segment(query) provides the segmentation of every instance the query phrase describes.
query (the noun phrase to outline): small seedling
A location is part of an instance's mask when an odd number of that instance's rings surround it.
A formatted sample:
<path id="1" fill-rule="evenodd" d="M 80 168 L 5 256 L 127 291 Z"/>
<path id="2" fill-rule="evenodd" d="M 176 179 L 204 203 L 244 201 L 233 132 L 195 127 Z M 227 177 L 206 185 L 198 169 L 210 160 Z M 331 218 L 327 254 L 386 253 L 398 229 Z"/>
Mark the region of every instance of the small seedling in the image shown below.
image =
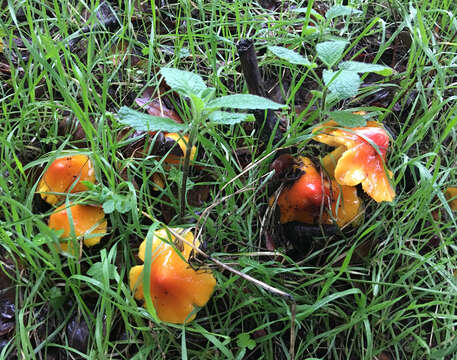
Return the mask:
<path id="1" fill-rule="evenodd" d="M 253 119 L 253 115 L 246 113 L 234 113 L 219 110 L 223 108 L 246 110 L 250 109 L 263 110 L 271 109 L 276 110 L 286 106 L 259 96 L 247 94 L 239 94 L 216 97 L 216 88 L 207 87 L 201 76 L 190 72 L 172 68 L 163 68 L 159 71 L 171 89 L 183 97 L 189 100 L 190 114 L 185 124 L 178 124 L 172 119 L 144 114 L 124 106 L 118 111 L 118 118 L 119 122 L 140 131 L 164 131 L 168 132 L 189 131 L 189 138 L 184 161 L 180 195 L 180 218 L 184 218 L 186 207 L 186 188 L 189 169 L 191 150 L 194 145 L 199 129 L 203 127 L 218 125 L 233 125 L 244 121 Z"/>

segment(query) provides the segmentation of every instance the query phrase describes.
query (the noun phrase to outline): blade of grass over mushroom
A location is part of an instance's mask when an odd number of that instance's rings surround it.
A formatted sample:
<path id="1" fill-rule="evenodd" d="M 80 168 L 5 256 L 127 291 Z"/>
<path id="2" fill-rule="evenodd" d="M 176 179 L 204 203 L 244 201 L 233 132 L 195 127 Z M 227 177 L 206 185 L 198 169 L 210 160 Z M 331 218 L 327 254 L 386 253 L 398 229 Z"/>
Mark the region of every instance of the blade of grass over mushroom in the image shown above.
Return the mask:
<path id="1" fill-rule="evenodd" d="M 118 122 L 125 125 L 129 126 L 139 131 L 155 131 L 178 132 L 186 129 L 186 125 L 177 123 L 175 120 L 169 118 L 149 115 L 149 114 L 142 113 L 125 106 L 123 106 L 119 109 L 118 116 Z"/>

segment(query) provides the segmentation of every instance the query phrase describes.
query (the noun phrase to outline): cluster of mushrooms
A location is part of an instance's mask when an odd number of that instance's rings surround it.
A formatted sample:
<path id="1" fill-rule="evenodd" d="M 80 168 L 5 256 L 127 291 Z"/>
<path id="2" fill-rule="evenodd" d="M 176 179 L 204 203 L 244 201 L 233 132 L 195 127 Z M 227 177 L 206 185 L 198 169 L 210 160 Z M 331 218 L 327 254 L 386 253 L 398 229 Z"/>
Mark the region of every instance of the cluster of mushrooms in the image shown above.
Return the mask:
<path id="1" fill-rule="evenodd" d="M 95 172 L 91 161 L 87 155 L 73 155 L 56 159 L 51 163 L 42 177 L 38 185 L 37 191 L 45 201 L 53 206 L 61 205 L 49 216 L 48 224 L 51 229 L 64 231 L 60 236 L 61 240 L 59 246 L 60 250 L 68 253 L 74 255 L 80 252 L 80 244 L 74 239 L 82 239 L 82 243 L 87 246 L 93 246 L 99 243 L 106 232 L 107 228 L 107 222 L 105 219 L 105 214 L 101 206 L 85 205 L 69 203 L 69 205 L 63 203 L 68 193 L 76 193 L 86 191 L 87 187 L 82 182 L 87 181 L 91 183 L 95 183 Z"/>
<path id="2" fill-rule="evenodd" d="M 181 240 L 177 240 L 171 233 L 169 228 L 162 228 L 153 234 L 151 253 L 146 254 L 146 239 L 140 244 L 138 256 L 143 262 L 146 255 L 151 258 L 151 264 L 149 284 L 150 296 L 158 317 L 163 321 L 174 323 L 185 323 L 195 319 L 197 307 L 202 307 L 207 303 L 215 288 L 216 280 L 210 271 L 206 269 L 195 270 L 189 265 L 188 261 L 193 249 L 199 247 L 199 243 L 195 240 L 192 231 L 178 228 L 171 229 L 174 233 L 179 234 Z M 48 226 L 53 229 L 62 231 L 60 237 L 59 250 L 72 255 L 78 254 L 81 250 L 82 245 L 91 246 L 98 244 L 107 231 L 107 223 L 102 206 L 74 204 L 64 202 L 68 194 L 82 192 L 88 190 L 82 181 L 96 182 L 95 173 L 92 162 L 87 155 L 74 155 L 59 158 L 53 161 L 42 176 L 37 188 L 37 192 L 46 202 L 57 207 L 48 219 Z M 139 300 L 144 300 L 143 271 L 145 265 L 138 265 L 131 269 L 129 275 L 129 282 L 135 298 Z M 164 133 L 166 137 L 175 141 L 185 155 L 187 138 L 178 134 Z M 164 161 L 169 164 L 179 164 L 182 156 L 170 154 Z M 158 175 L 153 178 L 156 186 L 163 186 L 163 179 Z M 192 149 L 191 158 L 194 160 L 196 149 Z"/>
<path id="3" fill-rule="evenodd" d="M 314 129 L 314 140 L 336 148 L 323 158 L 321 164 L 322 171 L 317 170 L 312 161 L 305 157 L 299 157 L 294 162 L 294 167 L 300 171 L 300 175 L 297 180 L 282 190 L 278 196 L 270 199 L 271 206 L 276 202 L 280 212 L 280 223 L 298 222 L 306 224 L 335 224 L 342 227 L 348 224 L 355 224 L 362 214 L 363 210 L 363 202 L 357 194 L 356 185 L 361 184 L 364 191 L 377 202 L 392 201 L 396 195 L 390 181 L 391 172 L 385 168 L 386 155 L 389 144 L 389 135 L 382 125 L 373 121 L 368 121 L 365 127 L 343 128 L 334 121 L 330 121 Z"/>
<path id="4" fill-rule="evenodd" d="M 356 186 L 360 184 L 365 192 L 377 202 L 393 201 L 395 193 L 390 180 L 392 173 L 386 167 L 386 156 L 389 143 L 389 135 L 382 125 L 373 121 L 368 121 L 366 126 L 350 128 L 340 127 L 335 121 L 330 121 L 314 129 L 314 140 L 336 148 L 324 157 L 319 171 L 309 158 L 300 156 L 293 160 L 293 166 L 300 174 L 294 182 L 283 188 L 281 192 L 270 199 L 270 207 L 277 203 L 280 213 L 280 223 L 298 222 L 306 224 L 335 224 L 342 227 L 348 224 L 356 224 L 363 213 L 363 203 L 357 192 Z M 146 255 L 147 238 L 139 245 L 138 258 L 144 262 L 146 257 L 150 258 L 149 284 L 150 296 L 157 315 L 162 321 L 181 324 L 194 320 L 197 309 L 207 303 L 215 288 L 216 280 L 208 269 L 194 270 L 188 262 L 193 250 L 200 245 L 189 229 L 165 227 L 154 232 L 150 245 L 150 253 Z M 84 181 L 96 183 L 95 172 L 90 158 L 85 155 L 73 155 L 58 158 L 50 164 L 40 180 L 37 190 L 43 200 L 56 207 L 48 222 L 50 229 L 61 230 L 59 250 L 74 255 L 80 253 L 82 245 L 91 246 L 98 244 L 107 231 L 107 222 L 101 205 L 84 205 L 64 202 L 68 194 L 87 191 Z M 188 137 L 175 133 L 162 133 L 164 137 L 176 144 L 179 152 L 171 153 L 163 160 L 167 165 L 180 164 L 186 151 Z M 129 284 L 137 300 L 145 300 L 144 287 L 144 265 L 136 265 L 129 272 Z M 457 209 L 457 188 L 448 188 L 445 193 L 453 210 Z M 164 187 L 164 179 L 156 173 L 153 177 L 154 186 Z M 196 148 L 191 149 L 191 160 L 195 160 Z"/>

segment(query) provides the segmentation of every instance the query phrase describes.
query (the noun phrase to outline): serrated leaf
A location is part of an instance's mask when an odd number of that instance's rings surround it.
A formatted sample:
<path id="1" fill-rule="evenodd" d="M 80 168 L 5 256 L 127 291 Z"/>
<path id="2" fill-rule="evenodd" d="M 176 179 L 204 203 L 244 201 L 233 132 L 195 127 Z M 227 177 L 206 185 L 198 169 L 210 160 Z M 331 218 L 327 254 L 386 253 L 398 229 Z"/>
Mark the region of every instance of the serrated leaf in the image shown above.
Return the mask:
<path id="1" fill-rule="evenodd" d="M 290 63 L 295 64 L 301 65 L 309 67 L 313 67 L 313 68 L 317 66 L 316 64 L 311 62 L 306 58 L 300 54 L 294 51 L 284 47 L 276 46 L 268 46 L 268 50 L 270 50 L 273 54 L 282 59 Z"/>
<path id="2" fill-rule="evenodd" d="M 197 74 L 190 72 L 178 69 L 165 67 L 160 70 L 160 74 L 165 78 L 165 80 L 172 90 L 185 95 L 194 94 L 198 94 L 207 88 L 202 78 Z"/>
<path id="3" fill-rule="evenodd" d="M 336 121 L 339 125 L 346 127 L 352 128 L 353 127 L 358 127 L 365 126 L 366 124 L 366 120 L 364 116 L 357 114 L 353 114 L 352 112 L 348 111 L 333 111 L 328 114 L 331 119 Z"/>
<path id="4" fill-rule="evenodd" d="M 255 95 L 247 94 L 235 94 L 216 98 L 207 104 L 207 108 L 220 108 L 224 107 L 226 108 L 245 109 L 271 109 L 276 110 L 284 107 L 287 105 L 280 104 L 266 98 Z"/>
<path id="5" fill-rule="evenodd" d="M 349 42 L 345 40 L 337 40 L 333 41 L 328 41 L 317 44 L 316 47 L 317 56 L 329 67 L 333 66 L 341 57 L 343 53 L 345 48 Z"/>
<path id="6" fill-rule="evenodd" d="M 391 67 L 383 65 L 366 63 L 354 61 L 344 61 L 339 64 L 338 67 L 343 70 L 353 71 L 358 73 L 362 73 L 373 72 L 383 76 L 388 76 L 393 74 L 393 70 Z"/>
<path id="7" fill-rule="evenodd" d="M 221 124 L 230 125 L 237 124 L 239 123 L 253 118 L 253 114 L 239 113 L 233 113 L 221 111 L 213 111 L 209 116 L 209 120 L 214 124 Z"/>
<path id="8" fill-rule="evenodd" d="M 124 106 L 119 109 L 118 115 L 118 121 L 123 124 L 131 127 L 139 131 L 154 131 L 177 132 L 181 131 L 185 129 L 185 125 L 176 123 L 173 119 L 162 117 L 154 116 L 139 112 L 128 107 Z"/>
<path id="9" fill-rule="evenodd" d="M 327 85 L 330 92 L 334 94 L 340 99 L 344 99 L 356 96 L 361 83 L 359 75 L 355 72 L 346 70 L 342 70 L 338 72 L 334 72 L 331 70 L 323 70 L 323 78 L 325 85 Z"/>
<path id="10" fill-rule="evenodd" d="M 335 5 L 328 9 L 328 10 L 325 15 L 325 17 L 329 20 L 333 19 L 333 18 L 341 16 L 354 15 L 359 15 L 363 12 L 359 10 L 348 6 L 340 5 Z"/>
<path id="11" fill-rule="evenodd" d="M 242 333 L 237 336 L 237 345 L 241 348 L 248 348 L 249 350 L 253 350 L 255 347 L 255 341 L 251 339 L 248 333 Z"/>

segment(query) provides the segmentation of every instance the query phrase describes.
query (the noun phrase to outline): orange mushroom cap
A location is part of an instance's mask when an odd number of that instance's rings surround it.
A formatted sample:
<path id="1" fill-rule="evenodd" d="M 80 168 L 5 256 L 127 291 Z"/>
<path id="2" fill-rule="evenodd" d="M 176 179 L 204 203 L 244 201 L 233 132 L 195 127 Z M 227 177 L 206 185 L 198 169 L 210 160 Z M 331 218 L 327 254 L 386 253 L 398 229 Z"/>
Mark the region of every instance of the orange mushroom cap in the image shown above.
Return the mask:
<path id="1" fill-rule="evenodd" d="M 455 187 L 448 187 L 445 192 L 445 196 L 449 203 L 449 205 L 453 211 L 457 211 L 457 188 Z"/>
<path id="2" fill-rule="evenodd" d="M 71 206 L 67 208 L 65 204 L 56 209 L 56 210 L 49 218 L 49 227 L 56 230 L 63 230 L 61 237 L 63 239 L 71 237 L 71 230 L 70 213 L 73 225 L 75 237 L 82 237 L 85 246 L 93 246 L 99 243 L 101 239 L 107 231 L 107 223 L 103 209 L 99 207 L 87 205 L 82 205 L 78 204 L 74 205 L 70 204 Z M 61 242 L 60 247 L 62 251 L 68 252 L 69 241 L 65 242 Z M 72 249 L 70 253 L 75 254 L 78 249 Z"/>
<path id="3" fill-rule="evenodd" d="M 48 168 L 40 181 L 38 185 L 37 192 L 47 202 L 52 205 L 56 205 L 59 201 L 63 200 L 63 196 L 49 193 L 74 193 L 87 190 L 87 187 L 80 182 L 83 181 L 87 181 L 95 183 L 95 176 L 92 164 L 89 158 L 85 155 L 76 155 L 72 156 L 68 156 L 56 159 L 52 163 Z"/>
<path id="4" fill-rule="evenodd" d="M 363 190 L 377 202 L 386 201 L 391 201 L 395 198 L 395 193 L 388 178 L 387 173 L 391 176 L 391 172 L 384 170 L 386 155 L 389 144 L 389 136 L 384 128 L 378 123 L 369 120 L 366 127 L 358 127 L 349 129 L 336 127 L 337 125 L 334 121 L 330 121 L 314 131 L 319 133 L 314 138 L 315 140 L 338 148 L 323 159 L 323 166 L 336 180 L 341 185 L 355 186 L 361 183 Z"/>
<path id="5" fill-rule="evenodd" d="M 279 196 L 277 201 L 280 211 L 280 221 L 282 224 L 295 221 L 310 224 L 315 224 L 319 222 L 325 224 L 330 224 L 334 221 L 340 226 L 350 223 L 360 212 L 362 208 L 360 199 L 355 188 L 338 184 L 334 181 L 330 182 L 323 180 L 322 175 L 318 172 L 309 158 L 303 157 L 299 157 L 300 164 L 298 167 L 303 173 L 291 186 L 283 190 Z M 320 213 L 323 207 L 324 212 Z"/>
<path id="6" fill-rule="evenodd" d="M 195 318 L 196 314 L 189 315 L 194 311 L 196 306 L 201 307 L 206 304 L 214 290 L 217 281 L 209 271 L 192 269 L 189 264 L 180 257 L 173 247 L 162 239 L 166 239 L 172 243 L 175 237 L 167 233 L 166 229 L 160 229 L 154 233 L 152 241 L 152 259 L 150 275 L 150 291 L 152 302 L 159 318 L 163 321 L 173 323 L 183 323 L 191 321 Z M 143 278 L 144 265 L 134 266 L 130 271 L 129 276 L 130 289 L 134 290 L 135 299 L 144 299 Z M 193 248 L 184 242 L 182 256 L 188 261 Z M 140 259 L 144 261 L 146 248 L 146 240 L 141 243 L 138 255 Z M 200 245 L 194 242 L 193 232 L 189 231 L 182 236 L 188 242 L 198 246 Z M 174 229 L 179 233 L 183 229 Z"/>

